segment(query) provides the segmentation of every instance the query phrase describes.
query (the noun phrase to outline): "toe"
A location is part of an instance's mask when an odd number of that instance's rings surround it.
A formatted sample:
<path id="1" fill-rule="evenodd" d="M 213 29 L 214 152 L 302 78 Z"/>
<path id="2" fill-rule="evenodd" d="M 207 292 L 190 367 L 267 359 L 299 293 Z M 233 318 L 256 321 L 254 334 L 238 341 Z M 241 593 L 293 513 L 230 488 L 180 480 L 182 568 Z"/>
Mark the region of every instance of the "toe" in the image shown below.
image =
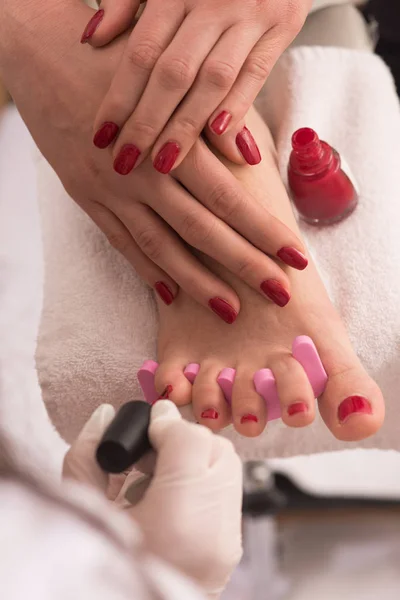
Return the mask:
<path id="1" fill-rule="evenodd" d="M 385 412 L 383 396 L 378 386 L 368 375 L 361 365 L 357 362 L 350 366 L 336 371 L 328 370 L 328 381 L 327 386 L 319 401 L 319 409 L 323 419 L 335 437 L 343 441 L 358 441 L 369 437 L 378 431 L 383 422 Z"/>
<path id="2" fill-rule="evenodd" d="M 231 420 L 231 413 L 230 408 L 224 397 L 220 387 L 217 382 L 217 378 L 223 367 L 215 361 L 210 362 L 205 361 L 200 365 L 200 370 L 193 385 L 193 393 L 192 397 L 193 411 L 197 421 L 206 426 L 214 431 L 218 431 L 230 424 Z"/>
<path id="3" fill-rule="evenodd" d="M 282 419 L 287 426 L 294 427 L 303 427 L 309 425 L 315 419 L 315 402 L 313 390 L 306 374 L 303 368 L 291 355 L 282 356 L 270 365 L 275 378 L 282 411 Z"/>
<path id="4" fill-rule="evenodd" d="M 238 366 L 236 370 L 236 375 L 233 388 L 232 397 L 232 419 L 235 428 L 241 435 L 249 437 L 255 437 L 261 434 L 265 427 L 267 422 L 267 418 L 265 401 L 256 392 L 253 380 L 255 370 L 253 366 L 242 367 Z"/>
<path id="5" fill-rule="evenodd" d="M 182 406 L 190 403 L 192 398 L 192 386 L 183 373 L 185 367 L 187 362 L 185 359 L 173 359 L 162 362 L 157 370 L 155 377 L 155 386 L 157 391 L 161 396 L 169 386 L 171 388 L 168 395 L 169 399 L 174 402 L 177 406 Z"/>

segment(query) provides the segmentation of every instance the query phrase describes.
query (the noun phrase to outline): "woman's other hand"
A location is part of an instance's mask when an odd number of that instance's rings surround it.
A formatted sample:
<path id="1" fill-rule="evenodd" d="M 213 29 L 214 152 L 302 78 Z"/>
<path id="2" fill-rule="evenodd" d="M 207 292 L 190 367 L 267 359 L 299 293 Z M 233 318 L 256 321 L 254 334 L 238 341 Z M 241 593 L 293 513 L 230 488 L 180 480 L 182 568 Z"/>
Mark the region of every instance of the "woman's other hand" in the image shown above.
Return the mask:
<path id="1" fill-rule="evenodd" d="M 129 476 L 122 475 L 113 491 L 116 504 L 128 512 L 140 526 L 149 549 L 199 583 L 210 597 L 217 597 L 225 586 L 242 553 L 241 531 L 242 465 L 230 442 L 214 434 L 202 426 L 182 420 L 176 407 L 170 401 L 158 401 L 152 409 L 149 436 L 153 447 L 157 454 L 153 479 L 143 497 L 136 506 L 131 506 L 124 498 L 135 478 L 134 472 Z M 94 485 L 105 493 L 110 490 L 110 477 L 100 470 L 94 459 L 96 448 L 105 430 L 115 415 L 114 410 L 110 405 L 103 405 L 96 410 L 67 454 L 64 463 L 64 475 Z"/>
<path id="2" fill-rule="evenodd" d="M 112 150 L 115 171 L 125 176 L 151 153 L 154 166 L 160 173 L 167 173 L 180 164 L 206 126 L 209 132 L 219 136 L 228 133 L 233 146 L 236 140 L 236 151 L 227 152 L 232 160 L 239 152 L 250 166 L 262 160 L 257 145 L 251 133 L 244 125 L 244 118 L 279 57 L 298 33 L 303 24 L 311 4 L 311 0 L 191 0 L 148 0 L 143 12 L 131 34 L 121 61 L 95 119 L 94 130 L 94 143 L 103 149 L 115 141 Z M 82 42 L 87 42 L 96 47 L 106 44 L 131 25 L 140 5 L 140 0 L 102 0 L 100 10 L 93 15 L 82 36 Z"/>

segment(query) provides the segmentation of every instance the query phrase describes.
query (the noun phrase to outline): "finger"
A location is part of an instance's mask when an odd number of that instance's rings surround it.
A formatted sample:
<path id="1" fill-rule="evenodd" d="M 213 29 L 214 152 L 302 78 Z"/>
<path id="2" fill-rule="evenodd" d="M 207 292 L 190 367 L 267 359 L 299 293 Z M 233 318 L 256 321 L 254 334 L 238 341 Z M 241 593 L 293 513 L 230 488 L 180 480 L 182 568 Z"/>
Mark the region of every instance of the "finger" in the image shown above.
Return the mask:
<path id="1" fill-rule="evenodd" d="M 176 176 L 183 186 L 197 198 L 208 210 L 230 226 L 263 253 L 276 257 L 293 267 L 301 270 L 306 267 L 305 249 L 302 243 L 290 229 L 270 213 L 266 208 L 247 192 L 234 176 L 208 148 L 203 143 L 199 142 L 194 147 L 177 171 Z M 283 249 L 292 250 L 292 260 L 282 253 Z"/>
<path id="2" fill-rule="evenodd" d="M 224 130 L 226 131 L 240 120 L 244 119 L 249 109 L 253 103 L 267 79 L 276 62 L 291 41 L 291 38 L 280 32 L 279 27 L 274 27 L 267 32 L 258 42 L 250 53 L 241 70 L 233 86 L 225 98 L 211 116 L 208 122 L 210 129 L 220 113 L 227 113 L 232 116 L 229 126 Z"/>
<path id="3" fill-rule="evenodd" d="M 142 252 L 128 230 L 120 220 L 108 209 L 101 205 L 97 205 L 96 209 L 92 209 L 87 213 L 103 232 L 112 246 L 125 257 L 135 270 L 141 279 L 143 279 L 158 295 L 165 304 L 169 305 L 173 302 L 177 295 L 179 290 L 177 284 L 170 277 Z"/>
<path id="4" fill-rule="evenodd" d="M 223 34 L 205 60 L 191 89 L 162 132 L 154 147 L 152 154 L 155 168 L 162 173 L 166 173 L 180 164 L 196 141 L 216 107 L 222 102 L 233 85 L 246 59 L 259 37 L 254 29 L 244 29 L 242 24 L 240 27 L 232 27 Z M 228 127 L 230 119 L 229 113 L 225 112 L 222 119 L 220 113 L 210 127 L 221 133 Z M 165 156 L 172 142 L 180 149 L 174 163 Z M 189 121 L 190 127 L 186 127 Z"/>
<path id="5" fill-rule="evenodd" d="M 103 404 L 97 408 L 83 428 L 80 434 L 67 453 L 64 460 L 63 469 L 63 476 L 67 478 L 71 478 L 83 483 L 88 483 L 101 490 L 106 491 L 108 484 L 108 475 L 101 470 L 95 459 L 95 452 L 103 433 L 111 422 L 115 415 L 115 410 L 111 405 Z"/>
<path id="6" fill-rule="evenodd" d="M 93 141 L 98 148 L 105 148 L 113 142 L 118 132 L 128 119 L 137 105 L 147 84 L 151 74 L 159 58 L 171 41 L 184 18 L 183 5 L 172 1 L 167 3 L 163 2 L 150 5 L 147 5 L 142 16 L 139 20 L 130 36 L 120 63 L 109 90 L 104 99 L 95 118 L 94 129 L 95 133 Z M 103 131 L 106 125 L 110 129 L 110 124 L 114 126 L 111 135 Z"/>
<path id="7" fill-rule="evenodd" d="M 155 471 L 155 480 L 160 477 L 168 476 L 169 481 L 179 480 L 183 477 L 195 477 L 202 474 L 208 470 L 212 458 L 213 440 L 213 434 L 203 426 L 190 423 L 181 419 L 177 408 L 170 401 L 158 401 L 152 409 L 152 416 L 155 408 L 155 416 L 150 425 L 149 432 L 149 437 L 154 448 L 158 453 Z"/>
<path id="8" fill-rule="evenodd" d="M 172 42 L 157 62 L 137 107 L 122 129 L 114 149 L 115 166 L 119 173 L 118 166 L 124 151 L 124 146 L 135 146 L 140 151 L 140 158 L 134 163 L 137 167 L 151 148 L 168 121 L 192 85 L 202 64 L 222 33 L 220 24 L 215 21 L 211 22 L 199 18 L 197 11 L 192 11 L 187 17 L 179 29 Z M 197 119 L 192 115 L 188 114 L 186 120 L 181 122 L 181 129 L 185 134 L 197 137 L 199 133 Z"/>
<path id="9" fill-rule="evenodd" d="M 182 289 L 199 303 L 216 313 L 226 323 L 231 324 L 236 320 L 240 307 L 239 298 L 230 287 L 220 280 L 195 258 L 191 252 L 187 250 L 178 237 L 152 209 L 142 205 L 139 218 L 133 218 L 128 205 L 121 202 L 116 208 L 119 218 L 123 221 L 142 252 L 154 263 L 173 278 Z M 171 194 L 177 205 L 188 195 L 176 185 L 178 193 Z M 160 207 L 156 207 L 159 212 Z"/>
<path id="10" fill-rule="evenodd" d="M 228 132 L 223 135 L 218 135 L 213 132 L 210 127 L 206 127 L 204 132 L 208 140 L 212 145 L 216 149 L 227 159 L 233 163 L 241 165 L 246 164 L 246 162 L 238 148 L 236 141 L 237 136 L 242 131 L 245 126 L 245 122 L 242 120 L 237 124 L 230 128 Z"/>
<path id="11" fill-rule="evenodd" d="M 277 263 L 252 245 L 224 222 L 218 219 L 196 200 L 187 194 L 183 202 L 177 202 L 175 197 L 167 195 L 158 208 L 158 213 L 189 245 L 206 254 L 224 266 L 240 279 L 282 308 L 290 300 L 290 286 L 289 279 Z M 183 289 L 185 285 L 170 268 L 169 272 Z M 159 263 L 162 268 L 166 268 L 164 264 Z"/>
<path id="12" fill-rule="evenodd" d="M 94 47 L 100 47 L 106 45 L 130 27 L 139 8 L 140 0 L 118 0 L 118 3 L 113 0 L 103 0 L 99 4 L 99 9 L 93 16 L 86 27 L 83 35 L 81 39 L 81 43 L 88 43 Z"/>

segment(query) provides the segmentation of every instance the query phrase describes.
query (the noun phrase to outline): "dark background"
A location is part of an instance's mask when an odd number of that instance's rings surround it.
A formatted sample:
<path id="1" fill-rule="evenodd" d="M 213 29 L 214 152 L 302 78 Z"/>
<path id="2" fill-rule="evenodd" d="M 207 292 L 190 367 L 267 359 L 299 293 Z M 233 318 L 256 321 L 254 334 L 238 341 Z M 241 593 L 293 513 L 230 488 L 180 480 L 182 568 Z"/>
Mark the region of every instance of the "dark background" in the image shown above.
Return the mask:
<path id="1" fill-rule="evenodd" d="M 398 94 L 400 94 L 400 0 L 370 0 L 364 10 L 364 14 L 368 20 L 374 19 L 378 22 L 379 28 L 379 39 L 376 51 L 384 60 L 392 70 L 396 83 Z"/>

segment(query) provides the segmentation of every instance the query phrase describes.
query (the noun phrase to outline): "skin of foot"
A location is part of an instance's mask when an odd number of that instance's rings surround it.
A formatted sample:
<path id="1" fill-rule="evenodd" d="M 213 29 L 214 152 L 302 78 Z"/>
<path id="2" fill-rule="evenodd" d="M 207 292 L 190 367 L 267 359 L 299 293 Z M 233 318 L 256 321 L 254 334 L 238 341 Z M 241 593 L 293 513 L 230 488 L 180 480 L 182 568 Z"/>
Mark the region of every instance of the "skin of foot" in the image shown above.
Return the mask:
<path id="1" fill-rule="evenodd" d="M 192 402 L 195 418 L 216 432 L 231 423 L 240 434 L 251 437 L 259 436 L 267 425 L 268 417 L 264 400 L 256 393 L 253 382 L 254 373 L 261 368 L 270 368 L 274 374 L 282 409 L 282 418 L 285 424 L 292 427 L 305 427 L 315 419 L 316 402 L 309 382 L 302 367 L 291 355 L 292 341 L 299 335 L 308 335 L 314 341 L 328 376 L 327 388 L 318 400 L 318 408 L 325 423 L 335 437 L 344 441 L 357 441 L 373 435 L 382 425 L 384 417 L 384 401 L 379 388 L 367 373 L 354 352 L 341 319 L 331 303 L 311 257 L 308 266 L 303 272 L 287 268 L 286 273 L 290 281 L 291 299 L 285 307 L 281 308 L 266 299 L 209 259 L 202 257 L 204 262 L 236 290 L 240 298 L 242 309 L 234 325 L 225 324 L 182 292 L 169 307 L 159 302 L 160 322 L 158 345 L 158 358 L 160 366 L 156 375 L 156 388 L 161 394 L 168 384 L 173 387 L 170 397 L 179 407 Z M 257 201 L 265 204 L 270 211 L 300 236 L 296 220 L 278 170 L 274 144 L 268 128 L 253 108 L 246 121 L 252 131 L 258 132 L 257 140 L 264 160 L 258 165 L 250 167 L 225 163 Z M 216 381 L 221 370 L 226 367 L 236 368 L 231 407 L 228 406 Z M 200 363 L 200 370 L 192 387 L 182 373 L 188 363 Z M 242 264 L 243 271 L 252 269 L 252 264 Z M 233 205 L 225 209 L 233 211 L 238 207 Z M 202 170 L 202 166 L 199 162 L 195 167 Z"/>

